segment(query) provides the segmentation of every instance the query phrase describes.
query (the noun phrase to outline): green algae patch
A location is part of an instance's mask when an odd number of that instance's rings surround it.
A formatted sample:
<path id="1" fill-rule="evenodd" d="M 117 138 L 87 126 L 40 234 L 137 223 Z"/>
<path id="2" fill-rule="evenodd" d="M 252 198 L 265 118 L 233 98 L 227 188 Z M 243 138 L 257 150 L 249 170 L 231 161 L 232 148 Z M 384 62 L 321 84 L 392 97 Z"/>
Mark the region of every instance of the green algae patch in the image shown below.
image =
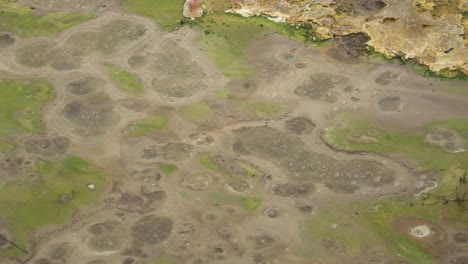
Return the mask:
<path id="1" fill-rule="evenodd" d="M 260 197 L 252 196 L 238 195 L 222 193 L 210 193 L 208 197 L 209 201 L 214 205 L 219 206 L 217 205 L 232 204 L 240 206 L 245 209 L 251 211 L 253 211 L 260 207 L 262 203 L 262 198 Z"/>
<path id="2" fill-rule="evenodd" d="M 212 157 L 208 154 L 201 154 L 198 158 L 199 164 L 203 167 L 209 170 L 218 174 L 225 175 L 229 173 L 213 161 Z"/>
<path id="3" fill-rule="evenodd" d="M 227 14 L 210 14 L 197 21 L 195 26 L 201 33 L 196 42 L 199 47 L 203 49 L 210 58 L 218 67 L 225 77 L 247 77 L 255 75 L 256 69 L 248 63 L 244 50 L 253 42 L 272 33 L 272 31 L 260 26 L 256 21 L 244 18 L 240 16 Z"/>
<path id="4" fill-rule="evenodd" d="M 248 99 L 248 100 L 241 102 L 242 107 L 255 113 L 257 116 L 262 117 L 274 117 L 284 113 L 284 112 L 286 108 L 282 104 L 270 101 L 258 99 Z"/>
<path id="5" fill-rule="evenodd" d="M 45 106 L 53 97 L 53 89 L 51 84 L 44 80 L 0 80 L 0 151 L 5 151 L 14 147 L 6 140 L 10 136 L 25 133 L 36 133 L 44 130 L 44 126 L 41 120 L 42 115 L 41 108 Z"/>
<path id="6" fill-rule="evenodd" d="M 30 8 L 19 3 L 14 2 L 2 1 L 0 4 L 0 28 L 5 31 L 9 31 L 23 38 L 27 38 L 43 36 L 48 36 L 89 20 L 95 16 L 90 14 L 68 13 L 52 13 L 41 16 L 33 14 Z"/>
<path id="7" fill-rule="evenodd" d="M 143 84 L 141 80 L 137 75 L 124 70 L 122 70 L 118 68 L 114 65 L 109 65 L 109 69 L 111 73 L 111 76 L 118 88 L 129 93 L 134 94 L 141 94 L 144 92 L 144 88 Z"/>
<path id="8" fill-rule="evenodd" d="M 245 162 L 240 161 L 236 162 L 238 163 L 239 167 L 243 169 L 245 171 L 246 175 L 246 176 L 253 177 L 259 179 L 260 176 L 264 174 L 258 170 L 251 165 Z"/>
<path id="9" fill-rule="evenodd" d="M 326 263 L 341 263 L 365 253 L 370 248 L 378 248 L 383 250 L 388 259 L 395 257 L 394 261 L 408 261 L 412 263 L 435 263 L 425 248 L 413 240 L 395 230 L 393 221 L 402 216 L 407 217 L 411 216 L 427 220 L 434 220 L 437 215 L 437 209 L 420 206 L 414 206 L 409 202 L 383 201 L 374 203 L 362 202 L 356 202 L 348 204 L 331 204 L 303 222 L 300 227 L 305 253 L 320 259 Z"/>
<path id="10" fill-rule="evenodd" d="M 168 118 L 165 116 L 153 116 L 136 122 L 130 127 L 129 132 L 130 134 L 135 135 L 146 135 L 155 132 L 159 131 L 167 127 L 169 122 Z"/>
<path id="11" fill-rule="evenodd" d="M 195 103 L 187 105 L 181 108 L 179 111 L 180 116 L 184 119 L 188 121 L 206 121 L 212 117 L 212 113 L 211 110 L 208 105 L 204 102 L 197 102 L 199 103 Z"/>
<path id="12" fill-rule="evenodd" d="M 422 169 L 430 169 L 440 172 L 448 171 L 454 167 L 461 167 L 468 168 L 468 151 L 458 151 L 450 152 L 442 147 L 435 144 L 429 144 L 427 140 L 427 134 L 436 129 L 445 129 L 457 132 L 464 141 L 468 142 L 468 118 L 446 120 L 430 123 L 418 129 L 411 132 L 401 132 L 390 128 L 380 127 L 369 122 L 355 113 L 340 113 L 335 119 L 334 125 L 325 130 L 325 139 L 329 144 L 338 149 L 350 151 L 360 151 L 381 153 L 388 154 L 398 154 L 412 161 Z M 468 149 L 465 143 L 465 150 Z"/>
<path id="13" fill-rule="evenodd" d="M 62 160 L 57 162 L 40 161 L 36 163 L 36 172 L 39 176 L 32 179 L 28 176 L 13 182 L 8 182 L 0 186 L 0 210 L 2 213 L 0 217 L 0 221 L 12 229 L 14 237 L 14 242 L 23 248 L 28 248 L 28 239 L 33 232 L 46 226 L 62 224 L 72 218 L 73 214 L 82 206 L 88 205 L 92 204 L 103 190 L 106 183 L 105 175 L 94 166 L 88 162 L 77 157 L 69 156 Z M 8 249 L 0 251 L 0 255 L 9 256 L 21 256 L 25 254 L 12 246 Z M 95 185 L 97 189 L 91 190 L 86 186 L 91 183 Z"/>
<path id="14" fill-rule="evenodd" d="M 160 0 L 156 1 L 152 0 L 123 0 L 123 6 L 126 11 L 141 15 L 146 16 L 152 19 L 158 23 L 164 30 L 170 31 L 175 29 L 180 26 L 180 21 L 184 19 L 182 15 L 184 0 Z"/>
<path id="15" fill-rule="evenodd" d="M 177 170 L 177 167 L 175 165 L 171 164 L 162 164 L 164 165 L 160 165 L 159 168 L 164 174 L 169 175 L 173 173 Z"/>
<path id="16" fill-rule="evenodd" d="M 264 17 L 257 16 L 246 18 L 236 14 L 220 13 L 211 13 L 193 22 L 196 28 L 200 31 L 200 35 L 196 41 L 197 45 L 202 48 L 218 67 L 225 77 L 232 77 L 243 78 L 255 75 L 256 69 L 250 64 L 246 55 L 245 51 L 250 45 L 256 41 L 275 34 L 285 35 L 289 38 L 303 42 L 316 44 L 320 42 L 314 40 L 313 32 L 316 31 L 314 27 L 309 25 L 297 26 L 273 22 Z"/>

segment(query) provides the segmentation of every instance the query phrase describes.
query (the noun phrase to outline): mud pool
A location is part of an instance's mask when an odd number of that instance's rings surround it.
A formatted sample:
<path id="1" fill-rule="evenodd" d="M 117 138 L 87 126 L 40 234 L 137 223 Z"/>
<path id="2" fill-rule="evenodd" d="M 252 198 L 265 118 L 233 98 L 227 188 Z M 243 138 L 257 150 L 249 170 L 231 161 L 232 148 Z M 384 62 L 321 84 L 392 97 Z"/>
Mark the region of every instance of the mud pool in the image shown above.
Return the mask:
<path id="1" fill-rule="evenodd" d="M 420 75 L 409 66 L 363 53 L 367 37 L 357 34 L 326 43 L 305 41 L 304 37 L 310 29 L 286 26 L 258 17 L 248 18 L 215 12 L 194 21 L 181 18 L 183 1 L 161 1 L 159 8 L 151 1 L 69 1 L 58 6 L 49 1 L 0 1 L 0 78 L 0 263 L 63 264 L 279 264 L 365 263 L 370 264 L 417 263 L 467 264 L 468 260 L 468 87 L 466 80 L 442 79 Z M 367 1 L 366 13 L 384 8 L 383 1 Z M 213 10 L 222 10 L 228 3 L 207 1 L 206 5 Z"/>

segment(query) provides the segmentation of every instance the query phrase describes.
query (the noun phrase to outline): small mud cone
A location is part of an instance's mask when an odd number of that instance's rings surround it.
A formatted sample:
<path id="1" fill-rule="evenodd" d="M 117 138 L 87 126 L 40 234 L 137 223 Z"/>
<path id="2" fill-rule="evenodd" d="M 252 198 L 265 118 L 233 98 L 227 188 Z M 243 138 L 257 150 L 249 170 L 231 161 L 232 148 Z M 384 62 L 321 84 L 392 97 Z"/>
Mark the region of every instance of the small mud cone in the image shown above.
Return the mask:
<path id="1" fill-rule="evenodd" d="M 203 10 L 202 6 L 203 0 L 186 0 L 184 4 L 183 11 L 183 15 L 184 17 L 193 19 L 201 17 L 203 14 Z"/>

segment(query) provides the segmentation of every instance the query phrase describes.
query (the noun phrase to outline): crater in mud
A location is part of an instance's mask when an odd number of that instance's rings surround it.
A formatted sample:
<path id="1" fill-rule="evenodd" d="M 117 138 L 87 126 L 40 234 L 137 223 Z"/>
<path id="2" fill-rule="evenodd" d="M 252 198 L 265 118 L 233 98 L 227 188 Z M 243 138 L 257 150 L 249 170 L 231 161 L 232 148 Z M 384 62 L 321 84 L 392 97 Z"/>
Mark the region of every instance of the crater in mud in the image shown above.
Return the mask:
<path id="1" fill-rule="evenodd" d="M 66 153 L 67 150 L 71 143 L 71 140 L 65 137 L 59 136 L 49 138 L 45 137 L 39 137 L 30 139 L 25 142 L 25 148 L 28 153 L 37 154 L 50 157 Z"/>
<path id="2" fill-rule="evenodd" d="M 53 56 L 52 47 L 55 46 L 55 42 L 48 40 L 36 40 L 35 42 L 23 46 L 16 49 L 14 53 L 15 59 L 18 63 L 24 66 L 31 67 L 35 67 L 35 68 L 44 66 L 48 64 Z"/>
<path id="3" fill-rule="evenodd" d="M 0 48 L 4 48 L 13 45 L 15 42 L 15 38 L 11 35 L 7 33 L 2 33 L 4 34 L 0 34 Z"/>
<path id="4" fill-rule="evenodd" d="M 326 155 L 311 151 L 306 146 L 297 136 L 264 126 L 257 127 L 243 127 L 232 131 L 236 137 L 233 149 L 236 153 L 254 155 L 276 163 L 292 180 L 315 180 L 323 183 L 330 189 L 338 193 L 352 193 L 364 186 L 373 187 L 389 186 L 395 181 L 395 172 L 383 165 L 375 161 L 367 160 L 336 160 Z"/>
<path id="5" fill-rule="evenodd" d="M 338 94 L 337 89 L 342 88 L 348 84 L 349 80 L 345 77 L 335 75 L 326 73 L 318 73 L 312 75 L 309 79 L 302 84 L 295 88 L 294 93 L 302 98 L 318 100 L 331 103 L 336 102 Z"/>
<path id="6" fill-rule="evenodd" d="M 452 237 L 453 240 L 457 243 L 464 244 L 468 242 L 468 232 L 459 232 L 455 233 Z"/>
<path id="7" fill-rule="evenodd" d="M 66 262 L 66 260 L 68 257 L 70 253 L 70 249 L 66 243 L 63 244 L 55 245 L 48 251 L 48 252 L 47 256 L 51 259 L 55 261 L 59 261 Z"/>
<path id="8" fill-rule="evenodd" d="M 133 238 L 146 243 L 151 244 L 158 244 L 168 239 L 172 233 L 173 227 L 173 220 L 167 217 L 159 217 L 154 215 L 150 215 L 141 218 L 131 229 L 131 234 Z"/>
<path id="9" fill-rule="evenodd" d="M 161 150 L 163 158 L 168 161 L 180 161 L 187 160 L 191 155 L 194 148 L 192 145 L 184 143 L 168 143 L 163 146 L 162 146 Z"/>
<path id="10" fill-rule="evenodd" d="M 275 185 L 273 188 L 273 194 L 284 197 L 301 197 L 310 195 L 314 191 L 315 187 L 312 183 L 296 182 L 289 182 L 291 183 L 279 184 Z"/>
<path id="11" fill-rule="evenodd" d="M 438 146 L 448 152 L 455 153 L 466 151 L 465 147 L 466 145 L 466 141 L 457 131 L 444 128 L 435 128 L 426 135 L 426 141 L 430 144 Z"/>
<path id="12" fill-rule="evenodd" d="M 447 264 L 468 264 L 468 254 L 463 254 L 463 253 L 461 254 L 455 254 L 455 256 L 453 256 L 449 257 Z"/>
<path id="13" fill-rule="evenodd" d="M 154 64 L 150 65 L 150 69 L 155 75 L 155 76 L 151 83 L 154 90 L 159 93 L 165 96 L 180 98 L 187 97 L 192 95 L 207 88 L 205 80 L 207 76 L 201 66 L 194 60 L 192 60 L 190 52 L 172 42 L 168 42 L 162 45 L 162 51 L 154 56 Z"/>
<path id="14" fill-rule="evenodd" d="M 358 58 L 368 53 L 366 48 L 367 48 L 366 44 L 370 39 L 366 34 L 360 33 L 354 33 L 356 34 L 351 34 L 343 36 L 338 37 L 336 43 L 337 41 L 337 47 L 327 50 L 327 54 L 331 57 L 339 61 L 347 63 L 358 63 L 362 61 Z"/>
<path id="15" fill-rule="evenodd" d="M 130 21 L 124 20 L 117 20 L 109 23 L 99 28 L 96 41 L 96 50 L 104 54 L 109 54 L 113 53 L 119 49 L 123 46 L 142 37 L 147 29 L 142 25 L 134 23 Z"/>
<path id="16" fill-rule="evenodd" d="M 312 132 L 315 128 L 316 125 L 312 121 L 305 117 L 298 117 L 287 120 L 285 123 L 287 131 L 288 130 L 294 133 L 299 134 L 308 134 Z"/>
<path id="17" fill-rule="evenodd" d="M 387 86 L 391 84 L 395 81 L 398 80 L 399 76 L 398 74 L 391 72 L 385 72 L 381 74 L 375 79 L 375 81 L 376 83 L 383 86 Z"/>
<path id="18" fill-rule="evenodd" d="M 77 133 L 86 136 L 98 135 L 106 132 L 111 127 L 117 124 L 119 117 L 112 100 L 104 93 L 100 93 L 84 98 L 79 98 L 66 105 L 60 113 L 73 124 Z"/>
<path id="19" fill-rule="evenodd" d="M 363 15 L 371 14 L 380 10 L 387 6 L 385 2 L 381 0 L 355 0 L 353 4 L 358 14 Z"/>
<path id="20" fill-rule="evenodd" d="M 401 111 L 401 110 L 403 107 L 402 101 L 400 97 L 396 96 L 389 96 L 391 97 L 386 97 L 382 99 L 379 100 L 377 104 L 378 109 L 382 111 L 389 112 Z"/>
<path id="21" fill-rule="evenodd" d="M 211 175 L 205 172 L 200 171 L 196 172 L 190 173 L 183 177 L 182 184 L 183 185 L 190 188 L 194 190 L 203 190 L 207 188 L 212 181 L 212 179 Z"/>
<path id="22" fill-rule="evenodd" d="M 91 235 L 88 241 L 88 247 L 92 250 L 98 252 L 108 252 L 117 251 L 123 248 L 127 242 L 128 239 L 126 231 L 121 223 L 113 220 L 110 220 L 92 225 L 87 230 Z"/>
<path id="23" fill-rule="evenodd" d="M 255 81 L 246 79 L 243 79 L 239 80 L 234 80 L 228 83 L 225 87 L 226 91 L 228 91 L 229 95 L 228 96 L 229 99 L 244 99 L 248 98 L 256 91 L 257 87 L 257 85 Z"/>
<path id="24" fill-rule="evenodd" d="M 67 90 L 74 95 L 81 96 L 90 94 L 96 91 L 101 89 L 105 85 L 105 81 L 97 78 L 91 77 L 85 77 L 71 82 L 66 85 Z"/>
<path id="25" fill-rule="evenodd" d="M 70 53 L 69 53 L 65 50 L 58 50 L 54 52 L 54 56 L 51 62 L 50 66 L 55 69 L 58 70 L 63 71 L 77 69 L 81 64 L 81 58 L 74 56 Z"/>

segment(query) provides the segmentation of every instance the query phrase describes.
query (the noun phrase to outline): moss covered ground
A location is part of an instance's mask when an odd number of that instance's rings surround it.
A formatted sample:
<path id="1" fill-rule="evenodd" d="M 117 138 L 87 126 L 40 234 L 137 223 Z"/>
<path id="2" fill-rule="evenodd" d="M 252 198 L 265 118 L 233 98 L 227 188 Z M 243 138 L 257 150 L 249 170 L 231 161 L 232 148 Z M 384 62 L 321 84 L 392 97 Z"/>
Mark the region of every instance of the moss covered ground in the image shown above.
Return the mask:
<path id="1" fill-rule="evenodd" d="M 135 74 L 118 68 L 117 66 L 113 65 L 109 65 L 109 71 L 110 69 L 112 79 L 115 83 L 118 88 L 129 93 L 134 94 L 142 94 L 144 91 L 144 87 L 140 78 Z"/>
<path id="2" fill-rule="evenodd" d="M 27 38 L 44 36 L 48 36 L 93 18 L 93 14 L 67 13 L 52 13 L 40 16 L 41 15 L 34 15 L 30 8 L 19 3 L 10 1 L 4 1 L 0 1 L 0 28 L 4 31 L 9 31 L 22 38 Z"/>
<path id="3" fill-rule="evenodd" d="M 50 83 L 44 80 L 34 79 L 36 80 L 0 80 L 0 151 L 5 151 L 13 148 L 11 141 L 7 140 L 9 136 L 18 135 L 18 134 L 39 132 L 44 130 L 44 126 L 41 121 L 42 115 L 41 108 L 45 106 L 53 97 L 53 89 Z"/>
<path id="4" fill-rule="evenodd" d="M 12 229 L 16 244 L 25 249 L 29 247 L 28 240 L 33 232 L 41 228 L 52 225 L 62 224 L 69 220 L 80 207 L 92 204 L 103 190 L 106 182 L 105 175 L 93 165 L 86 161 L 74 156 L 69 156 L 62 160 L 56 162 L 38 161 L 34 170 L 20 179 L 0 185 L 0 222 Z M 0 253 L 7 256 L 21 256 L 25 254 L 13 246 Z M 86 186 L 92 182 L 97 188 L 93 191 Z"/>
<path id="5" fill-rule="evenodd" d="M 129 130 L 129 133 L 133 135 L 147 135 L 151 133 L 159 131 L 167 127 L 169 122 L 169 118 L 163 115 L 158 115 L 156 116 L 152 116 L 142 120 L 137 121 L 133 124 L 131 126 Z"/>

